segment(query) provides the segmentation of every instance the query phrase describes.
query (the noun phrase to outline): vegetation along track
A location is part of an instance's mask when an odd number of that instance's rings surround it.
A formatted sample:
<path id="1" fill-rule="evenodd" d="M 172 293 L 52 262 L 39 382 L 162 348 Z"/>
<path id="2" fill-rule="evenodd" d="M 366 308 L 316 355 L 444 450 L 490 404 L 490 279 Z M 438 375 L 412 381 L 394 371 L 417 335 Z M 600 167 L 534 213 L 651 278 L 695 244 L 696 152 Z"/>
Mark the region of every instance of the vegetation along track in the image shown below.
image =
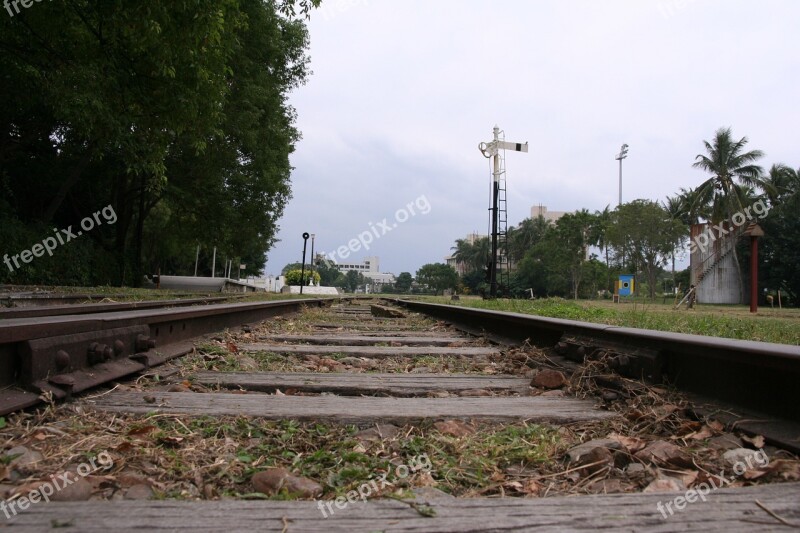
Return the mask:
<path id="1" fill-rule="evenodd" d="M 798 445 L 790 411 L 745 395 L 737 400 L 745 407 L 731 407 L 727 381 L 745 368 L 752 383 L 793 372 L 794 348 L 731 342 L 726 349 L 715 340 L 401 301 L 407 310 L 371 301 L 291 301 L 1 321 L 6 412 L 29 406 L 40 397 L 49 403 L 43 410 L 11 413 L 0 432 L 6 445 L 2 486 L 9 521 L 23 530 L 73 526 L 81 530 L 132 529 L 146 524 L 153 529 L 309 531 L 468 531 L 519 530 L 541 526 L 565 529 L 607 528 L 676 530 L 691 527 L 725 530 L 777 528 L 800 523 L 800 464 L 792 453 Z M 75 481 L 49 502 L 21 507 L 24 498 L 52 477 L 71 472 Z M 692 489 L 722 485 L 690 507 L 661 514 L 657 508 Z M 83 476 L 79 467 L 98 456 L 111 460 L 108 468 Z M 693 357 L 704 380 L 715 364 L 719 372 L 704 390 L 690 375 Z M 768 457 L 768 461 L 748 463 L 747 471 L 736 475 L 731 468 L 748 457 Z M 768 424 L 748 413 L 755 408 L 771 412 Z M 108 389 L 76 393 L 109 381 Z M 140 377 L 123 382 L 115 381 L 132 372 Z M 198 334 L 230 328 L 198 340 Z M 748 354 L 764 363 L 760 364 L 747 364 Z"/>

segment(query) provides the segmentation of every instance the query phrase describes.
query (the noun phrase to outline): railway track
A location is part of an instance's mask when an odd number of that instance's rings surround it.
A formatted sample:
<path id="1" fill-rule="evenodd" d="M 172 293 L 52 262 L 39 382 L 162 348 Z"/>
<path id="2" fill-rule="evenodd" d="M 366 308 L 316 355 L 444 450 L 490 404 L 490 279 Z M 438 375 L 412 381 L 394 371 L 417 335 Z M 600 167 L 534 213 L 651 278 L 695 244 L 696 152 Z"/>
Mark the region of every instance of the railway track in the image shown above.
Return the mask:
<path id="1" fill-rule="evenodd" d="M 8 524 L 30 531 L 60 526 L 86 530 L 151 528 L 156 530 L 383 531 L 502 531 L 543 527 L 578 530 L 593 528 L 673 530 L 695 527 L 724 530 L 777 529 L 800 523 L 800 483 L 762 483 L 797 479 L 800 467 L 789 451 L 798 447 L 797 420 L 784 403 L 797 395 L 774 390 L 780 401 L 752 400 L 760 394 L 735 398 L 744 406 L 732 408 L 728 376 L 762 367 L 756 387 L 774 378 L 793 380 L 798 353 L 795 348 L 744 344 L 401 301 L 390 302 L 408 309 L 364 301 L 306 300 L 0 320 L 6 389 L 0 401 L 6 414 L 49 400 L 48 409 L 11 415 L 2 433 L 9 447 L 24 446 L 23 458 L 40 452 L 41 460 L 21 466 L 9 457 L 7 476 L 17 473 L 4 498 L 16 502 L 49 475 L 77 469 L 80 458 L 108 456 L 114 464 L 106 471 L 86 476 L 82 501 L 39 503 L 7 517 Z M 746 447 L 766 449 L 771 464 L 710 493 L 690 508 L 661 516 L 656 509 L 725 467 L 722 451 Z M 685 376 L 694 361 L 703 380 L 715 361 L 735 362 L 712 392 L 697 386 L 702 380 Z M 275 496 L 288 486 L 303 497 L 293 502 Z M 750 443 L 723 426 L 733 422 L 750 436 Z M 768 420 L 746 420 L 754 410 L 769 412 Z M 678 493 L 650 493 L 663 482 Z M 654 383 L 664 381 L 678 386 L 685 394 Z M 589 441 L 588 456 L 575 450 Z"/>

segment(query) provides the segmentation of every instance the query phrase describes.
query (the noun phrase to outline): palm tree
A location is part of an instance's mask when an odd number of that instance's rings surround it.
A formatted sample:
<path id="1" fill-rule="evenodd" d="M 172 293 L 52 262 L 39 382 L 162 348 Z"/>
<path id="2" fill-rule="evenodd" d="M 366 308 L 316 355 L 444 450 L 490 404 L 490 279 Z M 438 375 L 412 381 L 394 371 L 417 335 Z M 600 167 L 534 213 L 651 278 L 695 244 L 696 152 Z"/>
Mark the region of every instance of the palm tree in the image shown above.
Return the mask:
<path id="1" fill-rule="evenodd" d="M 528 218 L 524 219 L 517 228 L 513 227 L 509 228 L 507 244 L 508 248 L 507 252 L 508 256 L 513 263 L 519 263 L 528 251 L 534 247 L 544 236 L 547 230 L 551 228 L 551 223 L 545 219 L 540 215 L 534 219 Z"/>
<path id="2" fill-rule="evenodd" d="M 772 186 L 763 179 L 764 169 L 754 163 L 765 155 L 761 150 L 743 151 L 749 140 L 745 136 L 737 141 L 733 140 L 731 128 L 720 128 L 715 134 L 713 142 L 703 141 L 708 155 L 698 154 L 693 166 L 708 172 L 713 175 L 696 189 L 697 196 L 695 200 L 711 206 L 711 223 L 718 223 L 731 218 L 735 213 L 744 210 L 745 187 L 770 190 Z"/>
<path id="3" fill-rule="evenodd" d="M 680 210 L 679 208 L 680 219 L 683 223 L 690 227 L 695 224 L 699 223 L 701 218 L 707 220 L 711 218 L 711 211 L 707 204 L 699 201 L 698 189 L 687 189 L 681 188 L 678 196 L 680 203 Z"/>
<path id="4" fill-rule="evenodd" d="M 675 221 L 683 225 L 685 229 L 691 225 L 691 219 L 690 212 L 687 205 L 687 197 L 682 194 L 672 197 L 667 197 L 666 201 L 662 204 L 664 209 L 671 220 Z M 674 242 L 672 252 L 672 273 L 673 285 L 675 282 L 675 270 L 676 256 L 678 248 L 682 247 L 683 243 L 688 237 L 687 232 L 684 230 L 680 237 Z"/>
<path id="5" fill-rule="evenodd" d="M 604 250 L 607 269 L 607 284 L 606 289 L 611 290 L 610 274 L 609 249 L 606 234 L 612 220 L 612 212 L 608 205 L 601 211 L 596 211 L 594 215 L 594 223 L 590 235 L 591 244 Z"/>
<path id="6" fill-rule="evenodd" d="M 471 242 L 466 239 L 460 239 L 456 240 L 456 245 L 450 249 L 455 251 L 453 255 L 458 261 L 466 266 L 466 272 L 471 272 L 484 269 L 489 261 L 490 252 L 489 247 L 489 242 L 487 237 L 480 237 Z"/>
<path id="7" fill-rule="evenodd" d="M 781 202 L 782 200 L 800 190 L 800 170 L 795 170 L 783 164 L 776 164 L 771 167 L 768 177 L 764 180 L 771 186 L 766 192 L 771 205 L 774 206 Z"/>
<path id="8" fill-rule="evenodd" d="M 754 163 L 765 155 L 761 150 L 744 151 L 749 139 L 743 137 L 737 141 L 732 138 L 731 128 L 720 128 L 715 134 L 713 142 L 704 141 L 707 154 L 698 154 L 693 166 L 708 172 L 712 175 L 696 189 L 696 196 L 692 208 L 696 207 L 698 203 L 710 207 L 710 222 L 716 224 L 732 218 L 735 213 L 743 211 L 748 196 L 754 189 L 759 188 L 768 192 L 772 190 L 772 186 L 763 179 L 764 169 Z M 744 286 L 741 269 L 735 247 L 733 245 L 733 257 L 740 283 L 740 304 L 743 299 Z M 735 239 L 736 235 L 730 237 Z"/>

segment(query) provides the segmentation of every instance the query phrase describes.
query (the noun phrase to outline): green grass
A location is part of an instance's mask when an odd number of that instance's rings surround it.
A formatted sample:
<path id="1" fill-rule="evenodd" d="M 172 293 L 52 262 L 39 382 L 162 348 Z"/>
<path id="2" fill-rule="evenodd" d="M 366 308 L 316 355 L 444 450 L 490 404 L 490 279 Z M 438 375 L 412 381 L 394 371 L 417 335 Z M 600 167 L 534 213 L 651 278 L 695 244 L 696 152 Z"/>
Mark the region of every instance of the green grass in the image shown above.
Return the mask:
<path id="1" fill-rule="evenodd" d="M 553 458 L 567 449 L 555 429 L 523 423 L 505 426 L 483 425 L 472 435 L 460 438 L 442 434 L 426 423 L 421 427 L 404 427 L 395 438 L 361 447 L 355 435 L 359 428 L 352 426 L 331 426 L 319 423 L 300 423 L 291 420 L 276 422 L 241 418 L 220 420 L 209 416 L 188 420 L 184 426 L 170 419 L 157 419 L 152 421 L 159 430 L 151 435 L 161 450 L 166 447 L 158 440 L 163 435 L 182 436 L 188 441 L 200 438 L 209 441 L 231 441 L 240 443 L 233 455 L 238 466 L 225 473 L 226 496 L 242 496 L 249 479 L 256 472 L 272 466 L 285 467 L 300 475 L 315 479 L 324 486 L 324 499 L 341 496 L 384 473 L 396 489 L 410 488 L 408 481 L 398 477 L 397 464 L 409 464 L 412 458 L 427 455 L 432 477 L 438 481 L 438 488 L 452 494 L 461 494 L 467 491 L 487 489 L 494 483 L 493 478 L 512 466 L 531 468 L 551 466 Z M 179 455 L 169 456 L 170 471 L 179 476 L 185 475 L 186 464 Z M 180 448 L 173 450 L 168 448 L 164 451 L 180 452 Z M 181 442 L 183 448 L 191 445 L 187 442 Z M 272 499 L 283 499 L 280 495 Z"/>
<path id="2" fill-rule="evenodd" d="M 786 309 L 780 311 L 762 308 L 758 314 L 750 315 L 745 306 L 700 305 L 694 310 L 674 310 L 670 304 L 656 303 L 629 303 L 615 304 L 607 302 L 575 301 L 556 298 L 532 300 L 485 300 L 463 297 L 458 302 L 442 297 L 421 297 L 424 301 L 519 313 L 636 328 L 786 344 L 800 345 L 800 310 Z"/>

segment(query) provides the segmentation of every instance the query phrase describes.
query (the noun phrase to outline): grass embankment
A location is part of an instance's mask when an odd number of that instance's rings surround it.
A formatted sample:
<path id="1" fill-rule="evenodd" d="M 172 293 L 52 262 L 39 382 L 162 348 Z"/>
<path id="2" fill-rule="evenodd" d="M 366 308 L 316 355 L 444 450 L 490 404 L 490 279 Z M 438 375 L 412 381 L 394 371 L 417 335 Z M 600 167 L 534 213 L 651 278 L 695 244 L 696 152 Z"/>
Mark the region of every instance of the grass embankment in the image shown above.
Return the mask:
<path id="1" fill-rule="evenodd" d="M 609 302 L 573 301 L 556 298 L 532 300 L 485 300 L 475 297 L 463 297 L 458 301 L 452 301 L 447 297 L 421 297 L 425 301 L 520 313 L 628 327 L 738 339 L 796 345 L 800 345 L 800 309 L 760 309 L 759 313 L 751 315 L 745 306 L 700 305 L 694 310 L 673 310 L 672 305 L 658 302 L 613 304 Z"/>

